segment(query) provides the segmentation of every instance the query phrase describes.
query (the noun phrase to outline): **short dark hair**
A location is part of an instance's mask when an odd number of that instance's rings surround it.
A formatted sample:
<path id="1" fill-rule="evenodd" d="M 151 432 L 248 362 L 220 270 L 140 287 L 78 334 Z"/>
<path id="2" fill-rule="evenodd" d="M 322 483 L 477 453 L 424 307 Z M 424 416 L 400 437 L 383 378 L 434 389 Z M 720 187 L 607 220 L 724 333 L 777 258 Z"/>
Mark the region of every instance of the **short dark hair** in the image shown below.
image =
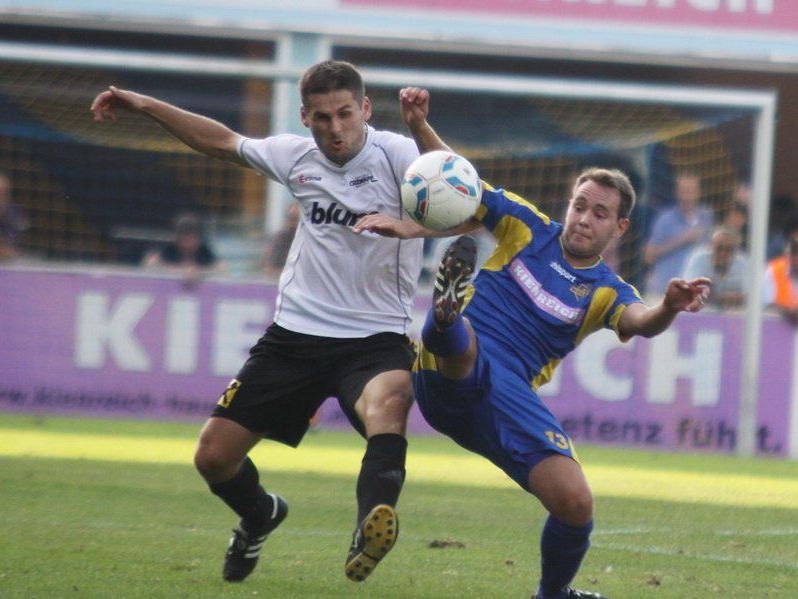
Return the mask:
<path id="1" fill-rule="evenodd" d="M 175 222 L 175 231 L 177 236 L 191 235 L 193 234 L 202 236 L 203 232 L 203 228 L 201 219 L 196 214 L 186 213 L 178 216 Z"/>
<path id="2" fill-rule="evenodd" d="M 303 105 L 307 107 L 309 103 L 309 96 L 313 94 L 322 94 L 340 90 L 347 90 L 352 92 L 353 96 L 358 102 L 362 101 L 365 95 L 365 87 L 361 76 L 355 66 L 348 62 L 343 61 L 327 60 L 311 66 L 303 75 L 300 82 L 300 92 Z"/>
<path id="3" fill-rule="evenodd" d="M 593 181 L 603 186 L 617 190 L 620 195 L 620 202 L 618 210 L 618 214 L 619 218 L 629 218 L 636 201 L 636 194 L 628 176 L 623 172 L 617 169 L 607 169 L 596 167 L 588 167 L 581 172 L 576 181 L 575 189 L 587 181 Z"/>

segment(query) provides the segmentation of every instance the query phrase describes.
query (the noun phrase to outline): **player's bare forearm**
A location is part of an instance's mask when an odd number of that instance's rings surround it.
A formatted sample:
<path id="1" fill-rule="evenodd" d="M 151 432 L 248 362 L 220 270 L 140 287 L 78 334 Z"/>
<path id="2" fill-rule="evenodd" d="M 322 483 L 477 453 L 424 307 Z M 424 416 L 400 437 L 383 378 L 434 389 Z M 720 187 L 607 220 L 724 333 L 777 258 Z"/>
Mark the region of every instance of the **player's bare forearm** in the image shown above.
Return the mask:
<path id="1" fill-rule="evenodd" d="M 174 136 L 193 149 L 209 156 L 236 163 L 245 166 L 250 166 L 237 154 L 237 146 L 240 136 L 221 123 L 210 118 L 187 111 L 159 100 L 154 99 L 143 106 L 142 112 L 157 122 Z"/>
<path id="2" fill-rule="evenodd" d="M 420 152 L 425 153 L 437 150 L 442 150 L 452 152 L 453 150 L 439 137 L 437 133 L 428 122 L 424 121 L 422 124 L 418 124 L 409 130 Z"/>
<path id="3" fill-rule="evenodd" d="M 709 295 L 711 281 L 707 278 L 698 278 L 687 281 L 683 279 L 672 279 L 669 284 L 664 297 L 659 303 L 652 307 L 639 303 L 631 304 L 625 308 L 621 316 L 618 327 L 619 331 L 624 338 L 630 338 L 637 335 L 649 338 L 664 332 L 672 323 L 680 311 L 697 312 L 703 308 L 705 300 Z"/>
<path id="4" fill-rule="evenodd" d="M 672 323 L 679 312 L 668 308 L 661 302 L 652 308 L 641 304 L 633 304 L 626 307 L 619 323 L 619 330 L 626 339 L 634 336 L 653 337 L 665 331 Z"/>
<path id="5" fill-rule="evenodd" d="M 354 232 L 358 234 L 367 231 L 384 236 L 403 239 L 420 238 L 445 237 L 461 235 L 473 231 L 481 226 L 480 222 L 473 218 L 458 226 L 444 231 L 440 231 L 429 229 L 408 218 L 399 219 L 375 212 L 360 218 L 353 228 Z"/>

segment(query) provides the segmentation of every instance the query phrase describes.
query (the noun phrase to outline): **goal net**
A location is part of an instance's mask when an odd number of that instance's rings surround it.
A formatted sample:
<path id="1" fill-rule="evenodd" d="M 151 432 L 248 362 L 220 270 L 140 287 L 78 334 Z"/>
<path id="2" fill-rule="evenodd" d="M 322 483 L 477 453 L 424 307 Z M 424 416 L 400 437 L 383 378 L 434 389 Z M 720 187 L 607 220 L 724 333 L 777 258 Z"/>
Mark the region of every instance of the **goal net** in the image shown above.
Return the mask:
<path id="1" fill-rule="evenodd" d="M 655 294 L 656 290 L 645 290 L 646 265 L 643 260 L 643 248 L 659 213 L 676 204 L 675 181 L 680 174 L 693 173 L 700 181 L 700 204 L 711 212 L 714 225 L 732 224 L 731 212 L 748 202 L 753 126 L 752 111 L 719 106 L 709 108 L 622 101 L 553 98 L 530 95 L 497 95 L 486 92 L 433 91 L 430 120 L 446 142 L 473 162 L 484 180 L 527 198 L 553 218 L 560 220 L 579 171 L 588 166 L 619 168 L 629 174 L 639 196 L 631 227 L 616 247 L 611 247 L 605 259 L 640 290 Z M 369 92 L 375 107 L 375 121 L 382 126 L 401 130 L 402 124 L 397 114 L 397 89 L 371 88 Z M 745 222 L 741 222 L 743 236 L 747 233 Z"/>
<path id="2" fill-rule="evenodd" d="M 122 112 L 115 124 L 96 124 L 88 110 L 95 95 L 111 85 L 147 93 L 218 120 L 237 130 L 246 130 L 252 135 L 266 135 L 269 119 L 271 83 L 234 77 L 226 78 L 142 72 L 0 61 L 0 170 L 12 179 L 13 200 L 22 210 L 29 225 L 20 241 L 23 254 L 39 258 L 91 262 L 137 262 L 146 248 L 169 237 L 176 216 L 190 211 L 216 227 L 232 222 L 245 231 L 262 231 L 265 180 L 246 169 L 195 153 L 145 117 Z"/>

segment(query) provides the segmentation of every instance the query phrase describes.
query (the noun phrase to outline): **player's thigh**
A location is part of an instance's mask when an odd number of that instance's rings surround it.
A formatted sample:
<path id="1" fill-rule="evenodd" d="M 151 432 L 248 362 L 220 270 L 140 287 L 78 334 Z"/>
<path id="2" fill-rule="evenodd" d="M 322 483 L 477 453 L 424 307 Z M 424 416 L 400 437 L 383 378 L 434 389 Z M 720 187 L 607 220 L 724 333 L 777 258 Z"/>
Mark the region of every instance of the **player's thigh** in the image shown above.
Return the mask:
<path id="1" fill-rule="evenodd" d="M 529 473 L 529 489 L 541 502 L 545 508 L 559 519 L 574 526 L 581 526 L 587 524 L 592 518 L 593 500 L 589 486 L 580 464 L 570 457 L 559 454 L 549 454 L 532 467 Z"/>
<path id="2" fill-rule="evenodd" d="M 529 490 L 529 473 L 533 466 L 551 454 L 561 454 L 573 457 L 573 447 L 558 421 L 531 388 L 528 381 L 514 370 L 503 367 L 501 363 L 490 358 L 479 352 L 473 375 L 466 381 L 451 381 L 430 370 L 415 375 L 416 398 L 422 413 L 434 428 L 446 434 L 462 446 L 487 458 L 506 473 L 524 490 Z"/>
<path id="3" fill-rule="evenodd" d="M 422 370 L 413 373 L 415 399 L 423 417 L 437 431 L 446 435 L 466 449 L 482 456 L 501 467 L 504 450 L 496 431 L 495 415 L 489 400 L 489 390 L 482 386 L 485 381 L 478 376 L 484 373 L 478 361 L 473 373 L 467 379 L 455 380 L 447 378 L 435 370 Z"/>
<path id="4" fill-rule="evenodd" d="M 321 404 L 332 392 L 331 380 L 333 371 L 328 359 L 329 348 L 319 342 L 319 338 L 290 332 L 273 325 L 252 349 L 248 360 L 220 397 L 212 416 L 230 420 L 263 437 L 273 439 L 291 446 L 298 445 L 308 428 L 310 419 Z"/>
<path id="5" fill-rule="evenodd" d="M 451 437 L 459 443 L 463 441 L 461 433 L 472 430 L 472 423 L 484 417 L 484 393 L 473 376 L 463 380 L 449 379 L 436 370 L 423 369 L 413 373 L 414 397 L 422 415 L 433 428 Z"/>
<path id="6" fill-rule="evenodd" d="M 340 359 L 336 379 L 336 392 L 342 409 L 355 428 L 364 436 L 385 433 L 405 434 L 407 415 L 413 400 L 410 371 L 414 356 L 412 345 L 406 336 L 392 333 L 385 333 L 354 341 Z"/>

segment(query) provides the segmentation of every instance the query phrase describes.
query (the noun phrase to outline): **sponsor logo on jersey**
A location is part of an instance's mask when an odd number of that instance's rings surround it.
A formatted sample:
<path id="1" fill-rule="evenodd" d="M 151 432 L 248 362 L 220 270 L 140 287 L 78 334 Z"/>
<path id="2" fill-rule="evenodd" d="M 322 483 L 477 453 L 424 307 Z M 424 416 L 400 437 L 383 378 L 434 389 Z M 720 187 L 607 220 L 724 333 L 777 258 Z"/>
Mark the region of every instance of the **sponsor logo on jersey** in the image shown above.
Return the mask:
<path id="1" fill-rule="evenodd" d="M 313 181 L 321 181 L 323 177 L 312 175 L 299 175 L 296 181 L 300 184 L 304 184 Z"/>
<path id="2" fill-rule="evenodd" d="M 550 267 L 567 280 L 572 283 L 576 283 L 576 277 L 565 269 L 564 267 L 555 261 L 550 262 Z"/>
<path id="3" fill-rule="evenodd" d="M 367 214 L 371 214 L 376 212 L 354 213 L 344 207 L 339 206 L 337 202 L 332 202 L 328 207 L 321 206 L 318 202 L 314 202 L 311 211 L 311 223 L 315 225 L 328 224 L 336 224 L 350 227 L 354 226 L 358 219 Z"/>
<path id="4" fill-rule="evenodd" d="M 521 288 L 537 307 L 546 313 L 567 324 L 576 324 L 580 322 L 584 313 L 583 309 L 569 306 L 544 288 L 524 265 L 520 259 L 516 258 L 511 264 L 510 273 Z"/>
<path id="5" fill-rule="evenodd" d="M 349 186 L 354 187 L 358 187 L 371 182 L 377 182 L 378 180 L 372 175 L 364 175 L 354 179 L 349 182 Z"/>

